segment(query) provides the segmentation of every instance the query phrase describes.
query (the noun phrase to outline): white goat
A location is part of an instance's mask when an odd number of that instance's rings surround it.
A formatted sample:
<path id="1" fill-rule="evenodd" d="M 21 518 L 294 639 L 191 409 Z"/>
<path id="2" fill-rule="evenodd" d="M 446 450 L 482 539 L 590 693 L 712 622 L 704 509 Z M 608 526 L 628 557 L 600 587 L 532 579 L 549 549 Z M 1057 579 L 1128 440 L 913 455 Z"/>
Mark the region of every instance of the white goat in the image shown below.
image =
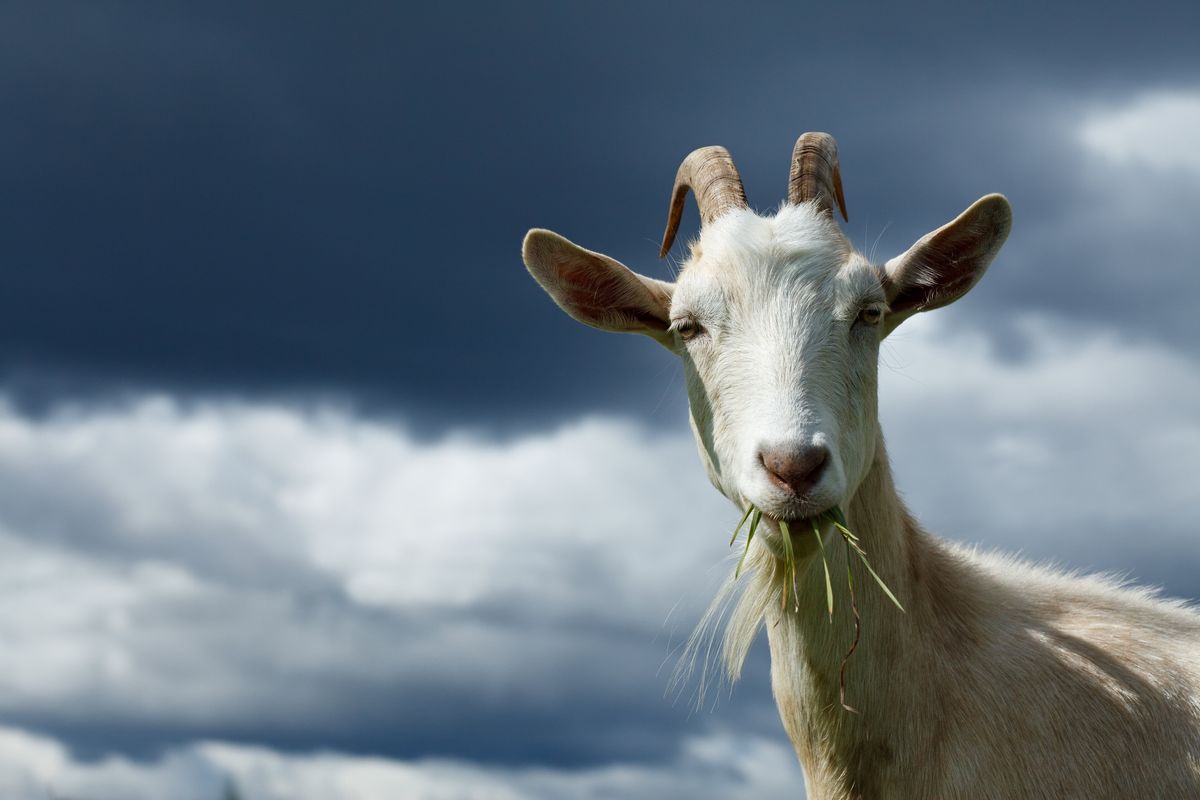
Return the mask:
<path id="1" fill-rule="evenodd" d="M 757 507 L 765 514 L 750 554 L 751 575 L 726 628 L 725 665 L 735 679 L 759 624 L 766 622 L 772 659 L 772 684 L 783 723 L 799 755 L 811 800 L 918 798 L 1200 798 L 1200 616 L 1182 604 L 1100 578 L 1063 575 L 1014 560 L 973 553 L 927 534 L 905 508 L 894 487 L 877 417 L 877 360 L 881 340 L 909 315 L 953 302 L 978 281 L 1008 235 L 1012 215 L 1005 197 L 989 195 L 882 266 L 874 266 L 851 246 L 832 217 L 835 205 L 845 215 L 836 145 L 827 134 L 807 133 L 798 140 L 793 156 L 788 202 L 771 218 L 750 211 L 730 154 L 721 147 L 700 148 L 684 159 L 676 177 L 662 255 L 671 247 L 689 188 L 695 193 L 704 226 L 675 284 L 639 276 L 608 256 L 588 251 L 547 230 L 529 231 L 523 257 L 531 274 L 572 318 L 601 329 L 647 334 L 681 357 L 687 377 L 691 423 L 712 483 L 741 509 Z M 873 583 L 858 581 L 861 636 L 844 688 L 858 713 L 845 711 L 839 701 L 839 670 L 854 633 L 849 623 L 829 625 L 811 520 L 839 505 L 879 574 L 907 610 L 902 615 Z M 791 582 L 782 569 L 781 520 L 788 522 L 799 563 L 797 602 L 780 603 Z M 820 525 L 834 575 L 846 574 L 844 556 L 829 523 Z M 848 609 L 847 590 L 841 586 L 835 603 Z"/>

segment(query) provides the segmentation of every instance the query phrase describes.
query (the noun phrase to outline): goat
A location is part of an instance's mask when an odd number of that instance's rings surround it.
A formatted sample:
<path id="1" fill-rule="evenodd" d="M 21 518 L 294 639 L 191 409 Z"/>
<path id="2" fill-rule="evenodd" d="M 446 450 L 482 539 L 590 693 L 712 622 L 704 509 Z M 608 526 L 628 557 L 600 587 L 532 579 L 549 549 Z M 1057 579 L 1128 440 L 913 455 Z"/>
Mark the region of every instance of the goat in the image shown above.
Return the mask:
<path id="1" fill-rule="evenodd" d="M 938 539 L 923 530 L 897 495 L 877 418 L 877 377 L 880 342 L 910 315 L 953 303 L 980 279 L 1009 234 L 1012 210 L 1003 195 L 987 195 L 883 265 L 874 265 L 850 244 L 834 218 L 835 207 L 846 217 L 836 142 L 828 134 L 806 133 L 793 149 L 788 199 L 772 217 L 749 210 L 741 180 L 728 150 L 711 146 L 691 152 L 677 170 L 660 257 L 672 246 L 689 189 L 695 194 L 703 225 L 675 284 L 638 275 L 608 256 L 585 250 L 551 231 L 532 229 L 523 242 L 524 261 L 531 274 L 570 317 L 601 330 L 644 333 L 680 357 L 686 375 L 691 425 L 708 478 L 740 509 L 764 513 L 748 559 L 750 575 L 726 626 L 723 654 L 727 671 L 736 680 L 755 632 L 765 622 L 771 654 L 771 681 L 780 716 L 804 770 L 807 796 L 813 800 L 1107 798 L 1200 798 L 1200 614 L 1183 604 L 1103 578 L 1064 574 L 1001 556 L 980 554 Z M 829 625 L 816 545 L 835 536 L 829 512 L 839 506 L 877 571 L 907 612 L 900 614 L 877 586 L 860 582 L 861 633 L 852 667 L 840 684 L 840 666 L 855 634 L 849 625 Z M 782 567 L 783 535 L 789 536 L 800 563 L 795 583 Z M 848 553 L 824 544 L 832 574 L 846 574 Z M 855 714 L 838 702 L 843 689 L 855 701 Z M 836 604 L 845 609 L 849 590 L 839 586 Z"/>

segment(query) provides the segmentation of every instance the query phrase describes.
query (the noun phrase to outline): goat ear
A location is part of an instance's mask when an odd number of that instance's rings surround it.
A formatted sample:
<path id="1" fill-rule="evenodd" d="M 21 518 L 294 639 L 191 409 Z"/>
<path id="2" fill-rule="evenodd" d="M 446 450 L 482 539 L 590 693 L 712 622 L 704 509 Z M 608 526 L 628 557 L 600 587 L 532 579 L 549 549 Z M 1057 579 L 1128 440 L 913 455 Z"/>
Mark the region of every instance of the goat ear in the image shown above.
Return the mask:
<path id="1" fill-rule="evenodd" d="M 523 260 L 529 272 L 561 309 L 577 321 L 606 331 L 640 333 L 648 335 L 666 344 L 671 340 L 667 333 L 673 284 L 638 275 L 610 257 L 584 249 L 551 231 L 533 228 L 526 236 L 523 245 Z"/>
<path id="2" fill-rule="evenodd" d="M 978 282 L 1006 239 L 1011 227 L 1011 208 L 1006 198 L 998 194 L 990 194 L 976 201 L 954 220 L 921 238 L 904 253 L 888 261 L 883 268 L 883 281 L 890 308 L 886 321 L 885 335 L 914 313 L 944 306 L 960 298 Z"/>

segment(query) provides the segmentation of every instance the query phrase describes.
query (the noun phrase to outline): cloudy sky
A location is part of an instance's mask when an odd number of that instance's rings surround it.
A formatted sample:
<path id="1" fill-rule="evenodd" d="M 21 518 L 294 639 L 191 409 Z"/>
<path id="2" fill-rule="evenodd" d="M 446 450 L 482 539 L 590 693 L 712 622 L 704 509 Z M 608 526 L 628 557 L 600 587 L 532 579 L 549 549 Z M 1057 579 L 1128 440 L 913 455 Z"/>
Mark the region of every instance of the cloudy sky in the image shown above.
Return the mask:
<path id="1" fill-rule="evenodd" d="M 900 485 L 912 508 L 938 534 L 1080 569 L 1114 571 L 1200 601 L 1200 257 L 1200 18 L 1195 4 L 1123 5 L 1020 3 L 866 7 L 844 3 L 669 3 L 355 4 L 40 0 L 0 4 L 0 673 L 0 796 L 17 800 L 216 800 L 232 780 L 247 800 L 415 798 L 802 798 L 801 777 L 768 695 L 765 648 L 753 653 L 744 681 L 701 710 L 667 690 L 675 655 L 728 567 L 727 535 L 738 514 L 706 484 L 689 435 L 679 368 L 652 342 L 579 327 L 553 306 L 520 265 L 524 230 L 544 226 L 662 279 L 672 267 L 656 258 L 673 171 L 691 148 L 720 143 L 734 152 L 752 205 L 767 212 L 783 199 L 790 146 L 803 130 L 828 130 L 839 139 L 853 241 L 882 261 L 992 190 L 1008 194 L 1016 213 L 1012 237 L 983 282 L 955 307 L 906 323 L 883 348 L 881 410 Z"/>

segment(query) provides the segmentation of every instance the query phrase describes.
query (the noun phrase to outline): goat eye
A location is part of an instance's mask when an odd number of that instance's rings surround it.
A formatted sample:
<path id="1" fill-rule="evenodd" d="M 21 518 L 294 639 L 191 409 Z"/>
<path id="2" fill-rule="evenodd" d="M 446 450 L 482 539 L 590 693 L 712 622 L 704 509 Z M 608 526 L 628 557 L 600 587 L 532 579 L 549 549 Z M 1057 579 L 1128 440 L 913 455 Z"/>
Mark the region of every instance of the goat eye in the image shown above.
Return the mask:
<path id="1" fill-rule="evenodd" d="M 878 324 L 883 319 L 883 309 L 877 306 L 868 306 L 860 311 L 858 319 L 865 324 L 873 326 Z"/>
<path id="2" fill-rule="evenodd" d="M 694 338 L 704 331 L 703 327 L 693 318 L 681 318 L 672 322 L 672 328 L 679 334 L 680 338 L 686 341 Z"/>

